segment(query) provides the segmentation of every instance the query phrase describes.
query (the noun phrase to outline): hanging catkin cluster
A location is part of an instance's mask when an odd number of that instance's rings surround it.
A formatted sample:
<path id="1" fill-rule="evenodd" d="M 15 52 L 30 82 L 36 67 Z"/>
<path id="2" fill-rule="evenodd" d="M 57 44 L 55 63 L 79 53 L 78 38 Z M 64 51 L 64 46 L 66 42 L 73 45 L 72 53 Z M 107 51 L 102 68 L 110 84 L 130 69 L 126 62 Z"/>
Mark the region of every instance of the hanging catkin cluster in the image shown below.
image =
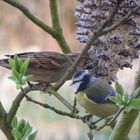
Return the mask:
<path id="1" fill-rule="evenodd" d="M 101 77 L 107 80 L 107 81 L 111 81 L 116 79 L 116 74 L 119 69 L 123 69 L 125 67 L 131 68 L 132 66 L 132 61 L 134 58 L 138 58 L 139 53 L 140 49 L 140 9 L 124 23 L 119 26 L 119 27 L 107 34 L 98 38 L 93 44 L 91 48 L 88 52 L 88 57 L 91 59 L 87 59 L 86 62 L 85 67 L 88 69 L 98 77 Z M 93 34 L 106 20 L 115 6 L 117 0 L 78 0 L 80 1 L 78 6 L 77 6 L 75 10 L 75 14 L 78 18 L 77 23 L 76 21 L 77 31 L 77 40 L 79 40 L 84 46 L 87 43 Z M 120 4 L 114 16 L 115 17 L 112 17 L 110 21 L 106 27 L 106 29 L 114 24 L 127 14 L 128 12 L 137 6 L 140 2 L 139 0 L 123 0 Z"/>

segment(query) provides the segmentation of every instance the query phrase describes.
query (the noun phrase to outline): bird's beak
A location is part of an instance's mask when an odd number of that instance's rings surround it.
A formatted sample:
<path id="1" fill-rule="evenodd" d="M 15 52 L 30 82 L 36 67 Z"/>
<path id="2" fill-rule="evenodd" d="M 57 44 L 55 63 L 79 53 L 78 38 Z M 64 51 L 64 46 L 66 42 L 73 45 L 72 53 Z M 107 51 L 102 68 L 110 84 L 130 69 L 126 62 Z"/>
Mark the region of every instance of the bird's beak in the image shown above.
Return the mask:
<path id="1" fill-rule="evenodd" d="M 74 85 L 72 84 L 74 83 L 70 83 L 70 86 Z"/>

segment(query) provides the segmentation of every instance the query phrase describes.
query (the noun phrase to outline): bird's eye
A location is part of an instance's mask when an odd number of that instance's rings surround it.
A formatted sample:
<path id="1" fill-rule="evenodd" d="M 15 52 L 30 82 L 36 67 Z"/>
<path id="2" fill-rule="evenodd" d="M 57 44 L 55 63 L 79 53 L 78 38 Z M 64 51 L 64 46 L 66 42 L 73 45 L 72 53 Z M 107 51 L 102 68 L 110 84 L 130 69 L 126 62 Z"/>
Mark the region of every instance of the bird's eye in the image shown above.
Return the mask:
<path id="1" fill-rule="evenodd" d="M 76 83 L 83 81 L 81 80 L 76 80 L 74 81 L 70 84 L 71 86 Z"/>

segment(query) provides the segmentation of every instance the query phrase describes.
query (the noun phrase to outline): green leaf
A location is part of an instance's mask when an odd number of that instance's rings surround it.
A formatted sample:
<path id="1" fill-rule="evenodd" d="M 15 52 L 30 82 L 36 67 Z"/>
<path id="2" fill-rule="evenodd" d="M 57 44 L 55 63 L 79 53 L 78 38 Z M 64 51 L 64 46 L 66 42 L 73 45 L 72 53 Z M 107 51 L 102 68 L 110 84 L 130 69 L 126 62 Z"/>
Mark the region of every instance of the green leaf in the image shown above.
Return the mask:
<path id="1" fill-rule="evenodd" d="M 25 60 L 22 64 L 20 68 L 20 73 L 23 75 L 25 75 L 26 72 L 29 64 L 29 58 Z"/>
<path id="2" fill-rule="evenodd" d="M 9 76 L 8 79 L 13 80 L 11 81 L 17 82 L 17 79 L 13 76 Z"/>
<path id="3" fill-rule="evenodd" d="M 117 103 L 117 101 L 115 97 L 116 96 L 109 96 L 108 99 L 115 103 Z"/>
<path id="4" fill-rule="evenodd" d="M 128 113 L 129 112 L 133 109 L 129 106 L 126 106 L 124 109 L 124 111 Z"/>
<path id="5" fill-rule="evenodd" d="M 16 129 L 13 129 L 12 131 L 12 135 L 13 135 L 15 139 L 20 140 L 21 136 L 20 132 Z"/>
<path id="6" fill-rule="evenodd" d="M 140 87 L 137 88 L 137 89 L 133 91 L 130 97 L 131 97 L 131 99 L 137 98 L 140 97 Z"/>
<path id="7" fill-rule="evenodd" d="M 121 84 L 117 81 L 116 80 L 115 85 L 116 92 L 122 96 L 124 95 L 124 90 Z"/>
<path id="8" fill-rule="evenodd" d="M 17 83 L 16 84 L 16 89 L 21 89 L 22 85 Z"/>
<path id="9" fill-rule="evenodd" d="M 22 76 L 21 85 L 25 85 L 27 81 L 27 80 L 26 76 Z"/>
<path id="10" fill-rule="evenodd" d="M 13 69 L 12 74 L 17 80 L 17 82 L 18 80 L 20 84 L 21 78 L 22 78 L 20 73 L 18 73 L 15 69 L 14 71 Z"/>
<path id="11" fill-rule="evenodd" d="M 8 60 L 8 62 L 10 65 L 11 69 L 16 69 L 15 61 L 10 57 Z"/>
<path id="12" fill-rule="evenodd" d="M 117 97 L 116 98 L 118 105 L 124 105 L 125 104 L 123 100 L 122 99 L 121 95 L 119 94 L 115 96 Z"/>
<path id="13" fill-rule="evenodd" d="M 26 139 L 30 140 L 34 140 L 36 136 L 36 132 L 37 134 L 36 130 L 33 134 L 32 132 L 32 128 L 29 123 L 30 122 L 26 122 L 26 121 L 22 119 L 23 120 L 18 121 L 16 117 L 15 117 L 12 122 L 13 130 L 12 128 L 12 133 L 14 137 L 15 140 L 28 140 Z"/>
<path id="14" fill-rule="evenodd" d="M 34 133 L 29 136 L 28 140 L 35 140 L 37 133 L 37 131 L 34 132 Z"/>
<path id="15" fill-rule="evenodd" d="M 128 102 L 130 99 L 129 93 L 127 92 L 125 92 L 123 98 L 123 102 L 128 103 Z"/>
<path id="16" fill-rule="evenodd" d="M 29 123 L 29 121 L 23 129 L 23 132 L 24 134 L 28 132 L 30 129 L 30 132 L 32 128 Z"/>
<path id="17" fill-rule="evenodd" d="M 23 132 L 23 135 L 21 140 L 25 140 L 26 139 L 29 137 L 32 130 L 32 128 L 28 129 L 24 134 Z"/>
<path id="18" fill-rule="evenodd" d="M 122 99 L 120 95 L 119 94 L 115 96 L 110 96 L 109 99 L 114 102 L 117 106 L 121 107 L 125 105 L 125 104 Z"/>
<path id="19" fill-rule="evenodd" d="M 140 105 L 140 98 L 136 98 L 136 99 L 131 100 L 129 103 L 130 106 L 135 106 Z"/>
<path id="20" fill-rule="evenodd" d="M 22 119 L 19 123 L 18 128 L 19 131 L 21 132 L 23 128 L 24 128 L 26 124 L 25 120 Z"/>
<path id="21" fill-rule="evenodd" d="M 18 122 L 17 117 L 14 117 L 12 121 L 12 126 L 13 128 L 17 128 L 18 124 Z"/>
<path id="22" fill-rule="evenodd" d="M 22 65 L 22 61 L 16 54 L 14 57 L 16 68 L 16 69 L 19 73 L 20 67 Z"/>
<path id="23" fill-rule="evenodd" d="M 132 109 L 136 109 L 140 110 L 140 98 L 137 98 L 133 99 L 129 102 L 128 107 Z"/>
<path id="24" fill-rule="evenodd" d="M 26 77 L 26 81 L 31 81 L 33 79 L 33 75 L 27 75 Z"/>

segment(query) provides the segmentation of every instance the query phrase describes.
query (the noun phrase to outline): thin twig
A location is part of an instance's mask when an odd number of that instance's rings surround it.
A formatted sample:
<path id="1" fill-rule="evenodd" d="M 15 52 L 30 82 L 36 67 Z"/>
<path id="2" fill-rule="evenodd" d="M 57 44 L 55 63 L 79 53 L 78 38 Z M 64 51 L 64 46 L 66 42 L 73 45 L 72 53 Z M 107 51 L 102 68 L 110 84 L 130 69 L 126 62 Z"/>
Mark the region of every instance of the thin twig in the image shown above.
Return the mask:
<path id="1" fill-rule="evenodd" d="M 73 105 L 73 109 L 72 113 L 77 114 L 78 112 L 77 111 L 77 107 L 76 109 L 77 105 L 77 101 L 75 96 L 74 98 Z"/>
<path id="2" fill-rule="evenodd" d="M 92 129 L 88 129 L 91 131 L 88 132 L 88 136 L 89 140 L 93 140 L 93 130 Z"/>
<path id="3" fill-rule="evenodd" d="M 24 88 L 24 94 L 23 91 L 20 91 L 19 93 L 14 100 L 7 116 L 7 119 L 9 123 L 12 122 L 13 119 L 15 115 L 16 114 L 21 102 L 26 94 L 27 94 L 31 91 L 36 91 L 34 90 L 38 91 L 37 90 L 44 92 L 42 87 L 37 85 L 33 85 L 29 87 L 30 86 L 28 86 Z M 73 106 L 64 98 L 58 93 L 49 88 L 48 89 L 47 93 L 48 91 L 49 93 L 54 95 L 60 102 L 72 112 L 73 108 Z"/>
<path id="4" fill-rule="evenodd" d="M 122 18 L 117 22 L 112 25 L 112 26 L 108 28 L 103 31 L 102 30 L 102 35 L 104 35 L 114 30 L 126 21 L 128 20 L 128 18 L 132 16 L 140 7 L 140 5 L 137 6 L 137 7 L 128 12 L 128 14 Z"/>
<path id="5" fill-rule="evenodd" d="M 102 129 L 107 126 L 111 125 L 117 118 L 124 109 L 125 107 L 121 108 L 117 111 L 117 112 L 111 119 L 107 120 L 104 124 L 99 127 L 96 127 L 97 132 L 98 131 Z"/>
<path id="6" fill-rule="evenodd" d="M 48 87 L 47 88 L 44 92 L 43 90 L 44 93 L 49 93 L 51 95 L 55 96 L 59 101 L 65 105 L 65 107 L 67 107 L 72 113 L 73 109 L 73 106 L 63 97 L 53 89 L 54 88 L 50 86 Z M 78 112 L 78 109 L 76 109 L 76 112 Z"/>
<path id="7" fill-rule="evenodd" d="M 37 104 L 43 107 L 51 110 L 60 115 L 64 116 L 68 116 L 68 117 L 77 119 L 81 120 L 81 117 L 78 115 L 76 115 L 72 113 L 70 113 L 56 109 L 56 108 L 45 103 L 40 102 L 33 99 L 27 95 L 25 95 L 25 96 L 28 102 L 29 101 L 33 103 Z"/>

